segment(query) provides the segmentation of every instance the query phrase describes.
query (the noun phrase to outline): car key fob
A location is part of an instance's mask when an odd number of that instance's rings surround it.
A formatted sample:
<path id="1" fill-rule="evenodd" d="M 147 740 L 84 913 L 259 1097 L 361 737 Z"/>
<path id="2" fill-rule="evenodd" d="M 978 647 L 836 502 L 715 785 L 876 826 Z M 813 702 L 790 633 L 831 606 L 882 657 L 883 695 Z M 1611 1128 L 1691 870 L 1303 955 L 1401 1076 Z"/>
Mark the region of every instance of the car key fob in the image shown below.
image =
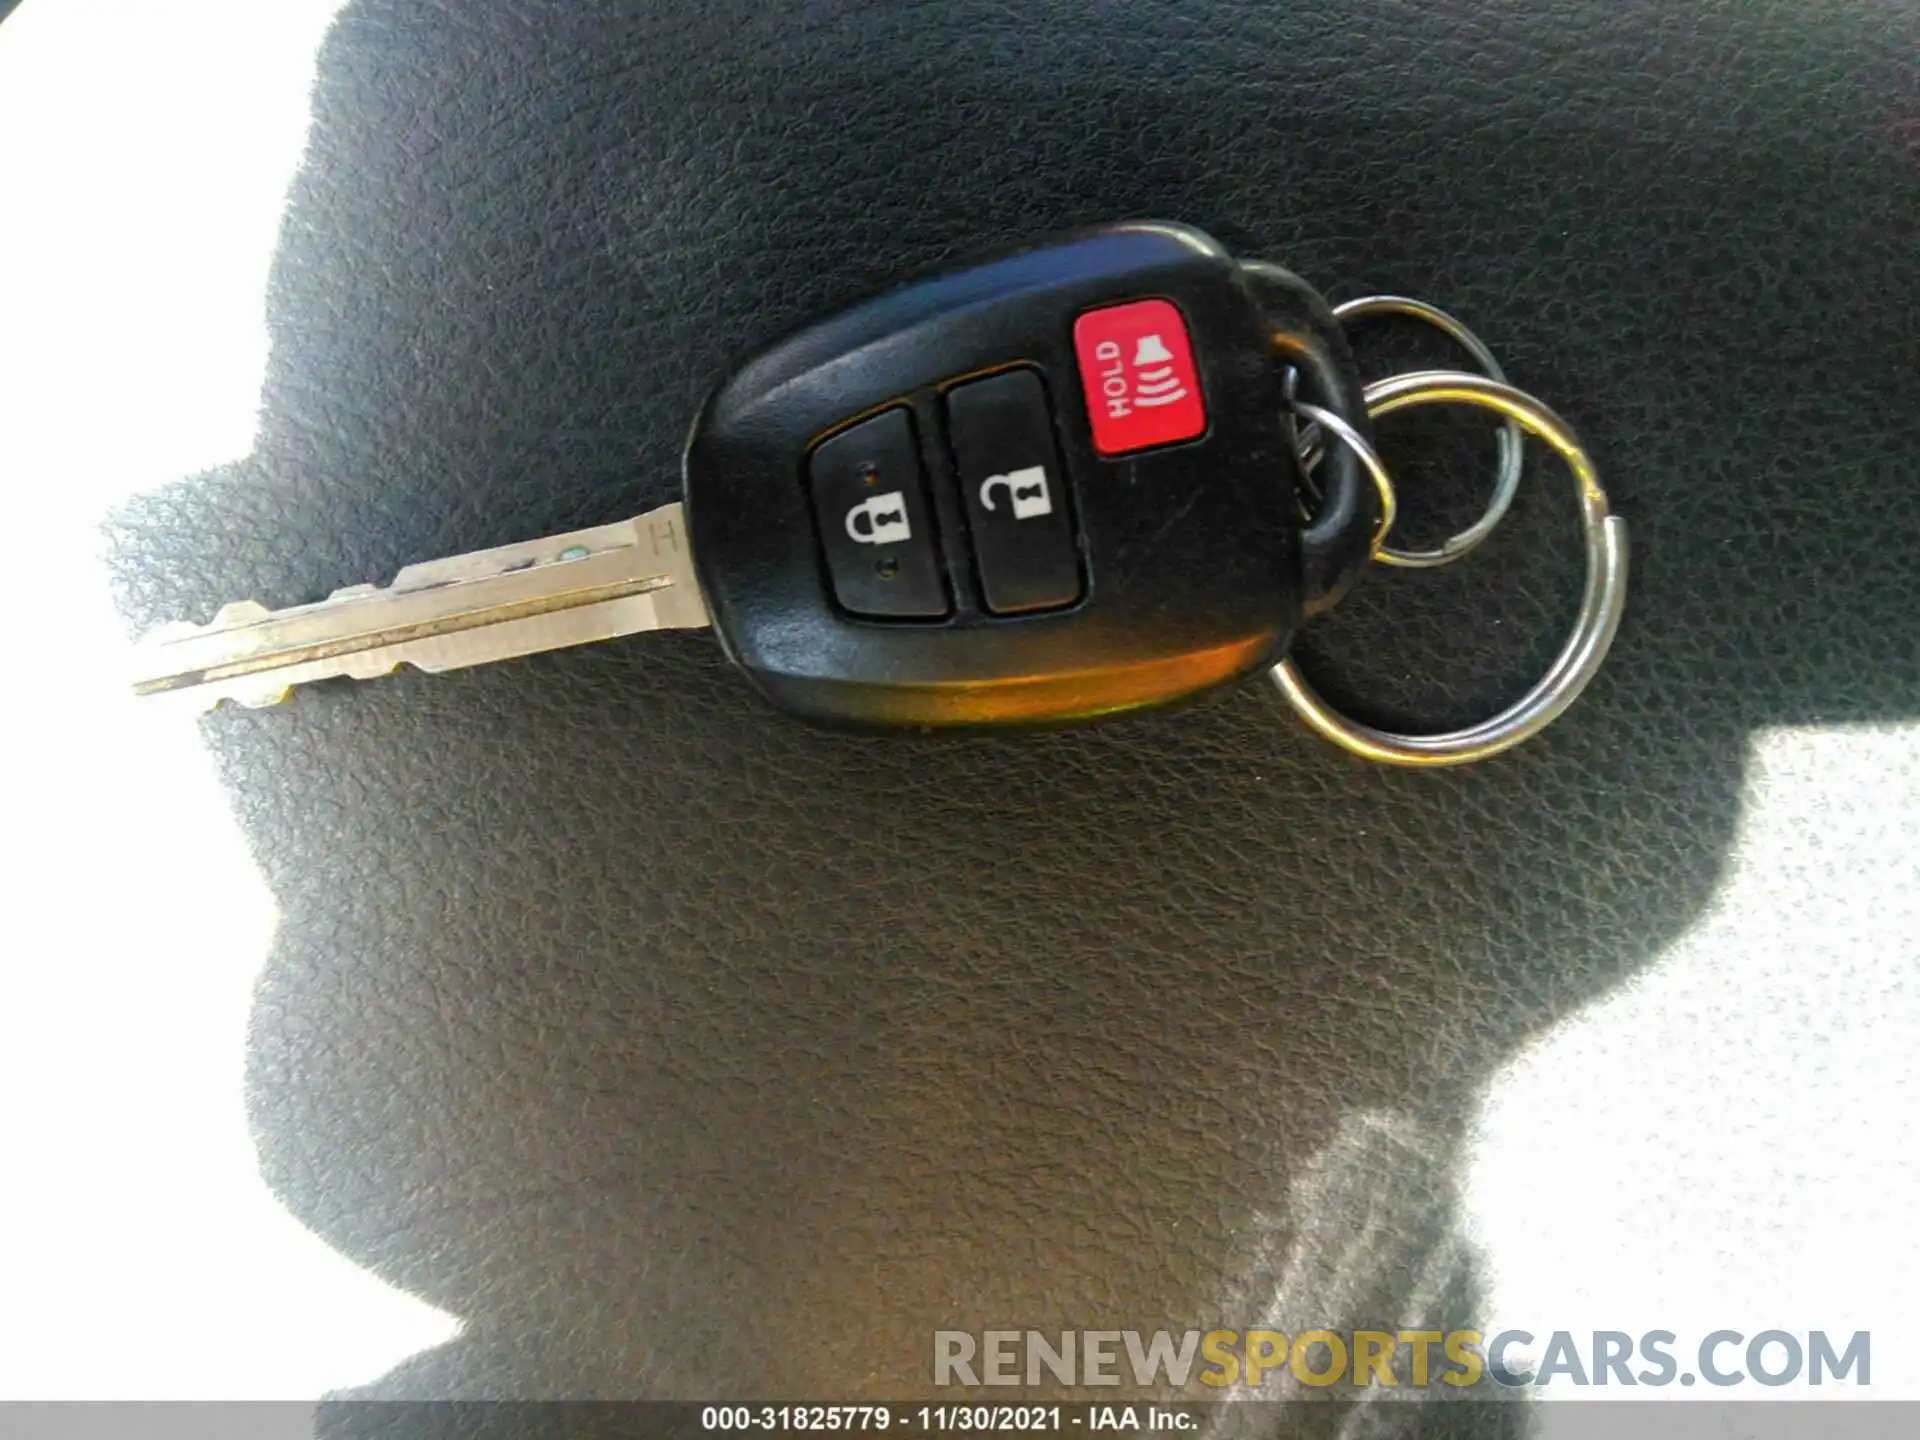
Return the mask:
<path id="1" fill-rule="evenodd" d="M 1336 598 L 1367 558 L 1379 513 L 1376 494 L 1348 455 L 1329 458 L 1317 519 L 1303 528 L 1295 504 L 1301 476 L 1285 394 L 1286 367 L 1296 366 L 1312 398 L 1366 431 L 1360 382 L 1331 311 L 1308 285 L 1275 266 L 1244 266 L 1197 229 L 1141 222 L 1102 228 L 895 289 L 800 331 L 745 361 L 702 404 L 685 450 L 684 506 L 698 584 L 726 652 L 773 703 L 814 721 L 863 726 L 967 726 L 1073 721 L 1173 700 L 1273 665 L 1303 617 Z"/>
<path id="2" fill-rule="evenodd" d="M 1551 724 L 1586 687 L 1608 652 L 1626 604 L 1627 537 L 1576 434 L 1548 405 L 1505 382 L 1484 344 L 1447 313 L 1409 297 L 1373 296 L 1333 309 L 1296 275 L 1262 260 L 1236 262 L 1201 232 L 1174 224 L 1113 225 L 899 289 L 806 329 L 748 361 L 703 403 L 686 450 L 683 497 L 626 520 L 408 565 L 383 585 L 351 584 L 324 599 L 273 611 L 249 599 L 225 604 L 209 622 L 161 625 L 138 646 L 132 689 L 195 707 L 274 705 L 305 684 L 418 669 L 435 674 L 658 630 L 715 626 L 726 650 L 767 698 L 804 718 L 843 725 L 917 727 L 1066 723 L 1173 700 L 1272 664 L 1273 682 L 1308 726 L 1360 757 L 1405 766 L 1457 765 L 1502 752 Z M 1327 706 L 1284 652 L 1300 619 L 1333 605 L 1369 559 L 1431 567 L 1463 556 L 1497 523 L 1518 482 L 1522 430 L 1538 435 L 1566 459 L 1578 486 L 1589 576 L 1578 621 L 1544 680 L 1496 716 L 1452 732 L 1403 736 L 1354 721 Z M 1389 552 L 1393 484 L 1368 435 L 1367 416 L 1430 404 L 1469 404 L 1504 416 L 1502 479 L 1487 514 L 1434 553 Z M 1439 327 L 1483 362 L 1490 374 L 1421 370 L 1361 385 L 1341 328 L 1344 317 L 1403 313 Z M 1314 451 L 1322 482 L 1310 522 L 1296 521 L 1303 452 Z M 1319 439 L 1293 429 L 1294 415 L 1312 420 Z"/>

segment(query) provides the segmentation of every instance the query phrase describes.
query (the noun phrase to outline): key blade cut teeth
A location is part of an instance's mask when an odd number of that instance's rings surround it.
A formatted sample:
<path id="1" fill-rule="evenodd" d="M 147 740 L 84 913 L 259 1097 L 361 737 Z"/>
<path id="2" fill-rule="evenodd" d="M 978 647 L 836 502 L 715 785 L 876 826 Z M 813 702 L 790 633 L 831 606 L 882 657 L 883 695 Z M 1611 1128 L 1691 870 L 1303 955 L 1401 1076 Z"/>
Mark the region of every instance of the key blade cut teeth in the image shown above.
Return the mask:
<path id="1" fill-rule="evenodd" d="M 177 698 L 205 710 L 226 699 L 255 708 L 279 702 L 297 685 L 340 675 L 363 680 L 390 673 L 403 664 L 435 673 L 662 628 L 697 628 L 709 623 L 693 574 L 680 506 L 673 503 L 629 521 L 408 566 L 386 587 L 351 585 L 314 604 L 270 612 L 253 600 L 226 605 L 207 626 L 168 625 L 137 647 L 136 695 Z"/>

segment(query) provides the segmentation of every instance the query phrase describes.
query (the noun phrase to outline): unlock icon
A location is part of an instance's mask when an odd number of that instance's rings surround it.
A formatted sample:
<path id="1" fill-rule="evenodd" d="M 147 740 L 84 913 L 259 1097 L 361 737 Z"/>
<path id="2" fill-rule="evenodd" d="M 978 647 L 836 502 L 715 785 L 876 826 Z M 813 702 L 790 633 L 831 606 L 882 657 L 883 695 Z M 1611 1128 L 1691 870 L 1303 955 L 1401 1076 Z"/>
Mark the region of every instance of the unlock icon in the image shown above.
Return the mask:
<path id="1" fill-rule="evenodd" d="M 990 477 L 982 483 L 979 493 L 980 503 L 988 512 L 996 509 L 994 494 L 996 488 L 1005 486 L 1015 520 L 1041 517 L 1053 513 L 1044 466 L 1033 466 Z"/>
<path id="2" fill-rule="evenodd" d="M 862 544 L 885 545 L 910 540 L 912 535 L 902 491 L 893 491 L 867 498 L 851 507 L 845 518 L 846 533 L 855 541 Z"/>

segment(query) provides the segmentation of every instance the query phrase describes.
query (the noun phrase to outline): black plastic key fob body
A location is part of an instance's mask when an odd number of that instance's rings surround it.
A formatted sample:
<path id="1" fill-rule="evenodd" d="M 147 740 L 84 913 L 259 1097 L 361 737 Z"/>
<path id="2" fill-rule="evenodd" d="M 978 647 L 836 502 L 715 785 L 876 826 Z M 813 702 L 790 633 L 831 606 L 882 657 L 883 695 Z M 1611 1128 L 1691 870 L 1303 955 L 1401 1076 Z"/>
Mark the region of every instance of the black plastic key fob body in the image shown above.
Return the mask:
<path id="1" fill-rule="evenodd" d="M 1294 504 L 1300 473 L 1284 402 L 1284 366 L 1299 363 L 1325 403 L 1358 419 L 1358 385 L 1318 296 L 1271 266 L 1258 283 L 1210 237 L 1184 226 L 1144 223 L 1109 227 L 897 288 L 807 328 L 747 360 L 701 406 L 686 452 L 684 502 L 700 585 L 724 648 L 771 701 L 810 720 L 855 725 L 953 726 L 1072 721 L 1172 700 L 1270 665 L 1287 646 L 1306 606 L 1338 582 L 1327 563 L 1362 555 L 1370 515 L 1349 471 L 1334 471 L 1319 527 L 1337 521 L 1339 545 L 1301 532 Z"/>

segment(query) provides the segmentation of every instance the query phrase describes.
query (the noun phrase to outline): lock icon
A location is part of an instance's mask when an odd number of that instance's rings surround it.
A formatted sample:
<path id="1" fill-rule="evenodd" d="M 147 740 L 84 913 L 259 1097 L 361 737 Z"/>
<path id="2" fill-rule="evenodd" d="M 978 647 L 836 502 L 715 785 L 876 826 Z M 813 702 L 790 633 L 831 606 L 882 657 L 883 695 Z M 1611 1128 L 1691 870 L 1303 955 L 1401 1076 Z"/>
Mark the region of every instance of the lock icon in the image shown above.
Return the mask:
<path id="1" fill-rule="evenodd" d="M 1005 486 L 1014 518 L 1020 520 L 1045 516 L 1053 511 L 1044 466 L 1033 466 L 990 477 L 982 483 L 979 492 L 980 503 L 988 512 L 996 509 L 993 492 L 996 487 Z"/>
<path id="2" fill-rule="evenodd" d="M 850 538 L 861 544 L 884 545 L 910 540 L 912 534 L 902 491 L 894 491 L 869 497 L 850 508 L 845 519 L 845 529 Z"/>

